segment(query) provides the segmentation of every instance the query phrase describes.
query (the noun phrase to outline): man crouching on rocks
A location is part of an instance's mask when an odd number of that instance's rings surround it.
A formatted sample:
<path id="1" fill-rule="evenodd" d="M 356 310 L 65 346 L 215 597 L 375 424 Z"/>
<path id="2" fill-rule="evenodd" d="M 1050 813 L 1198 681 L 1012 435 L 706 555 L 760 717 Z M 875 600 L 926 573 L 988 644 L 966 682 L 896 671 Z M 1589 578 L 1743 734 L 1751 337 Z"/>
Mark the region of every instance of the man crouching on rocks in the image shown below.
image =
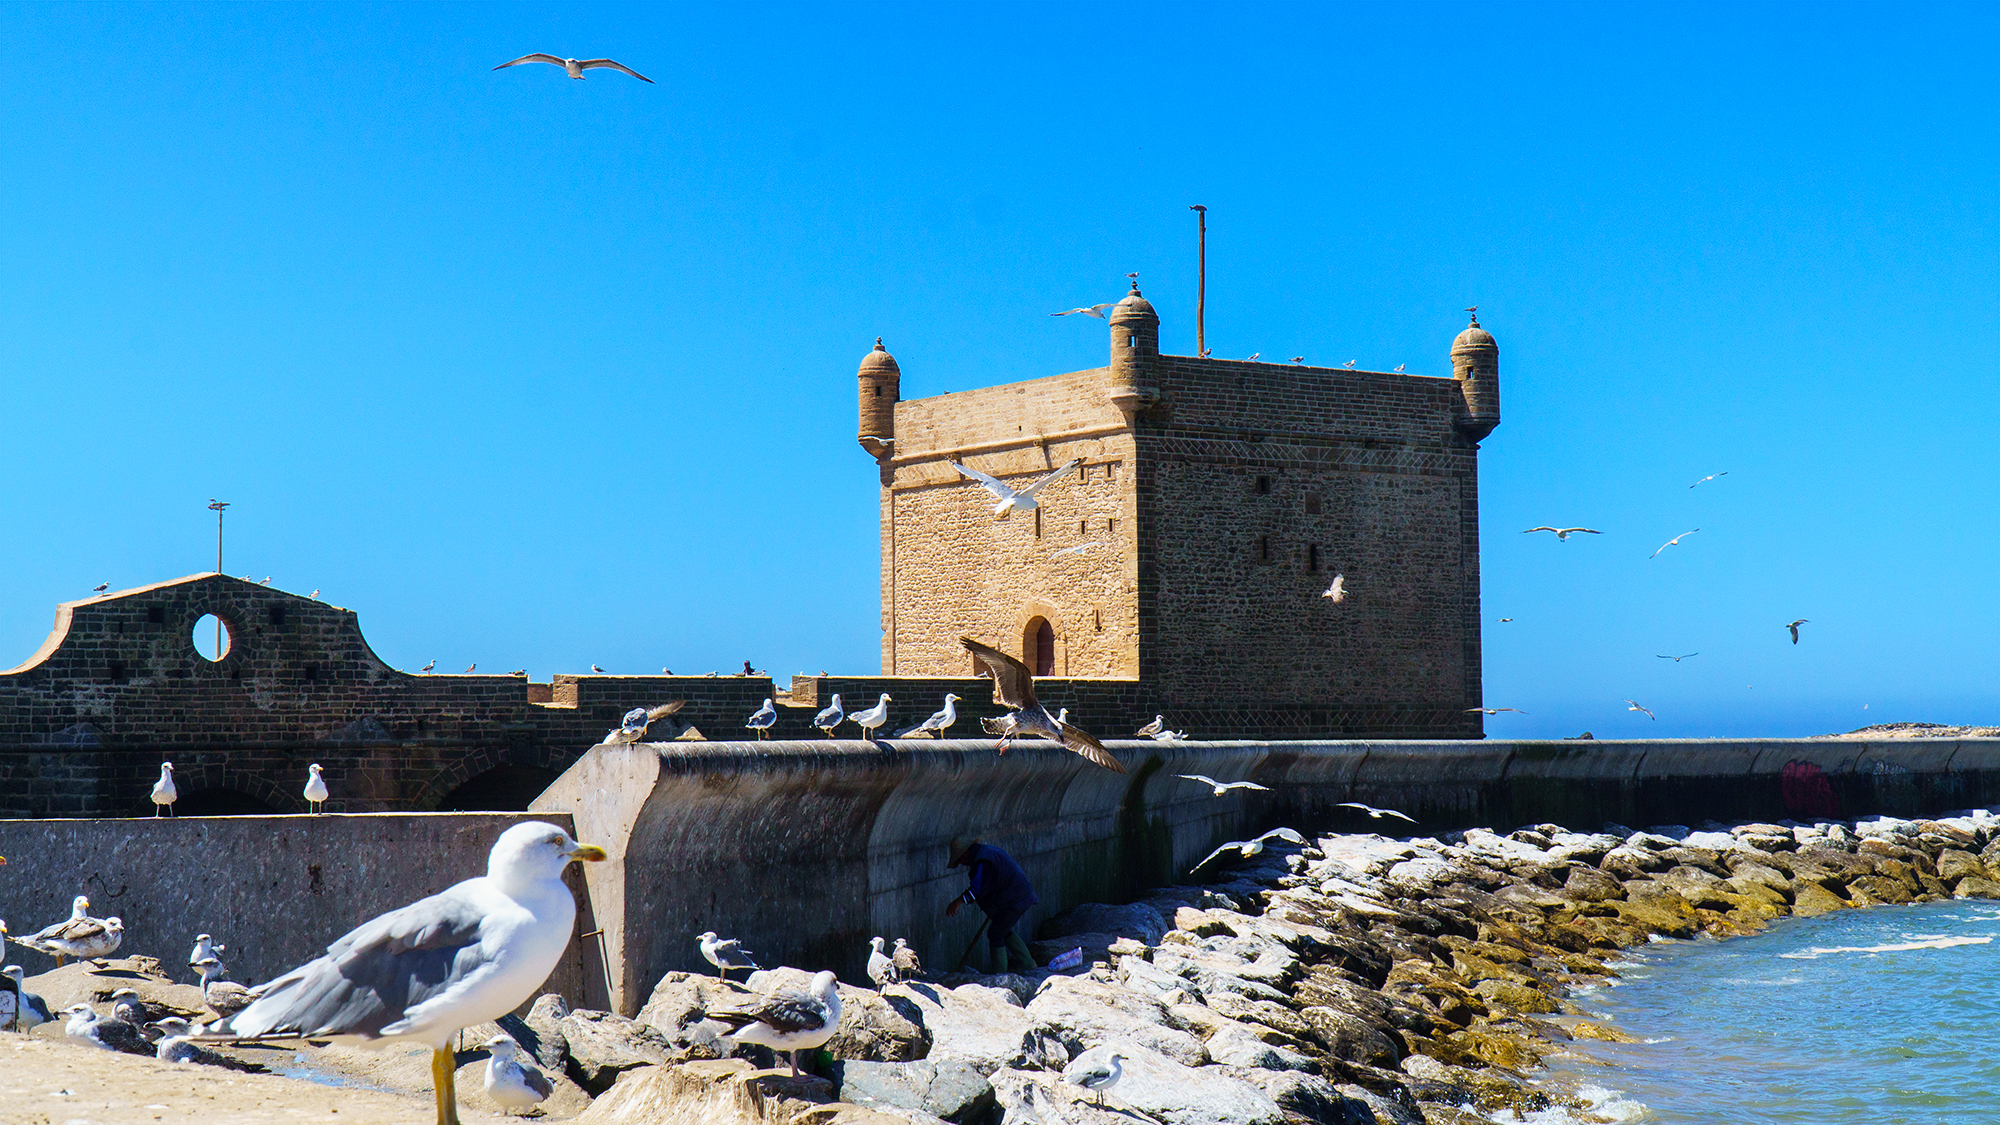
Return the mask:
<path id="1" fill-rule="evenodd" d="M 1025 873 L 1008 854 L 975 838 L 954 837 L 949 844 L 951 867 L 967 866 L 970 887 L 946 906 L 946 915 L 955 915 L 963 904 L 974 903 L 987 915 L 986 957 L 979 957 L 977 940 L 967 952 L 964 966 L 985 973 L 1025 972 L 1038 967 L 1025 942 L 1014 929 L 1027 910 L 1039 902 Z"/>

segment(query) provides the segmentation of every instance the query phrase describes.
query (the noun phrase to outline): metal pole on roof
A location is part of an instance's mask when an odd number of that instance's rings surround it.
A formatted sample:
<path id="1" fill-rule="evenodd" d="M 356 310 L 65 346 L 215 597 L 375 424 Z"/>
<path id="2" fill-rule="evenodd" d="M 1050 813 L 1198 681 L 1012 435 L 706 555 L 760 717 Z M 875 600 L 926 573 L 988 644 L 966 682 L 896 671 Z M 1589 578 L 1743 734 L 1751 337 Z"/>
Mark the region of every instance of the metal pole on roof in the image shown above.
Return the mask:
<path id="1" fill-rule="evenodd" d="M 1197 355 L 1203 357 L 1208 355 L 1205 343 L 1205 215 L 1207 208 L 1203 205 L 1192 205 L 1190 209 L 1198 213 L 1199 228 L 1197 330 Z"/>

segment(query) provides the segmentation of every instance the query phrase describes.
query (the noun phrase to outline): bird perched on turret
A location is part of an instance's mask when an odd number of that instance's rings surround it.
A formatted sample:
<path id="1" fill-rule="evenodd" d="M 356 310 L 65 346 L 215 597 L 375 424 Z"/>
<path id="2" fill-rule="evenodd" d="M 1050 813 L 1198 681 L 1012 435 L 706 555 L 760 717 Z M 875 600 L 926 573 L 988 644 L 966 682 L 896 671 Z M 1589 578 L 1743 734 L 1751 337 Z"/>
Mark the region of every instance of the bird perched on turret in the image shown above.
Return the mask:
<path id="1" fill-rule="evenodd" d="M 177 791 L 173 777 L 173 763 L 163 761 L 159 778 L 149 795 L 156 808 L 156 816 L 165 815 L 172 816 L 172 806 L 177 800 Z"/>
<path id="2" fill-rule="evenodd" d="M 813 725 L 824 732 L 829 739 L 835 737 L 835 730 L 846 718 L 840 693 L 832 694 L 830 705 L 817 713 L 813 721 Z"/>
<path id="3" fill-rule="evenodd" d="M 835 973 L 823 970 L 804 988 L 785 988 L 750 1000 L 738 1006 L 711 1010 L 708 1017 L 730 1029 L 725 1038 L 739 1042 L 753 1043 L 789 1053 L 794 1078 L 798 1077 L 798 1051 L 821 1047 L 838 1028 L 841 1005 Z"/>
<path id="4" fill-rule="evenodd" d="M 501 69 L 528 63 L 545 63 L 562 67 L 571 79 L 584 80 L 583 70 L 596 68 L 613 69 L 648 83 L 653 81 L 624 65 L 608 58 L 580 60 L 560 57 L 545 53 L 534 53 L 497 65 L 493 70 Z"/>
<path id="5" fill-rule="evenodd" d="M 1042 476 L 1023 488 L 1017 490 L 990 475 L 954 462 L 946 462 L 968 479 L 975 480 L 997 500 L 992 513 L 998 519 L 1005 519 L 1013 513 L 1031 511 L 1039 507 L 1037 495 L 1042 489 L 1076 471 L 1082 465 L 1082 458 L 1077 458 Z"/>
<path id="6" fill-rule="evenodd" d="M 870 950 L 866 970 L 868 976 L 879 990 L 897 981 L 897 969 L 893 958 L 884 952 L 885 940 L 882 936 L 875 936 L 870 939 Z"/>
<path id="7" fill-rule="evenodd" d="M 1011 709 L 1008 715 L 981 720 L 988 733 L 1000 737 L 999 751 L 1003 753 L 1012 739 L 1026 735 L 1051 739 L 1096 764 L 1119 773 L 1128 771 L 1093 735 L 1048 713 L 1035 697 L 1032 673 L 1019 660 L 971 638 L 962 636 L 961 645 L 975 657 L 994 681 L 996 700 Z"/>
<path id="8" fill-rule="evenodd" d="M 756 731 L 760 740 L 766 738 L 768 730 L 776 723 L 777 715 L 772 698 L 765 698 L 761 708 L 746 720 L 745 727 Z"/>
<path id="9" fill-rule="evenodd" d="M 601 742 L 606 745 L 628 745 L 641 741 L 651 723 L 677 713 L 685 704 L 685 700 L 675 700 L 650 708 L 633 708 L 624 714 L 619 728 L 608 733 Z"/>

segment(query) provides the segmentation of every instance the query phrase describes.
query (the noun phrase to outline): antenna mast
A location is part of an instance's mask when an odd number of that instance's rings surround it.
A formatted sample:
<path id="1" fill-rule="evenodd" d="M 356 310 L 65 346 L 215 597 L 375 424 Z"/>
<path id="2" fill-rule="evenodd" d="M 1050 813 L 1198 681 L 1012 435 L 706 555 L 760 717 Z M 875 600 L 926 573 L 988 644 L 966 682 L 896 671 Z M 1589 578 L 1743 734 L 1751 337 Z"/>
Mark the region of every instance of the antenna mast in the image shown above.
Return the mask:
<path id="1" fill-rule="evenodd" d="M 1204 205 L 1191 205 L 1190 209 L 1198 213 L 1199 235 L 1197 323 L 1197 355 L 1205 358 L 1209 354 L 1205 346 L 1205 244 L 1206 238 L 1205 213 L 1207 209 Z"/>

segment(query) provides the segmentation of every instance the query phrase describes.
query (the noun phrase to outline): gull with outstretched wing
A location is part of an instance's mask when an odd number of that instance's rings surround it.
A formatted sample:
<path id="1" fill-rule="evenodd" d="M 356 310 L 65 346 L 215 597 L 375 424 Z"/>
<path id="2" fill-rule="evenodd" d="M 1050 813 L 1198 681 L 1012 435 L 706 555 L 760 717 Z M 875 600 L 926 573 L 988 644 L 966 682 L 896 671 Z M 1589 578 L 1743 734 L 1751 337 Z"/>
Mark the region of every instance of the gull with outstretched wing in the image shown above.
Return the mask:
<path id="1" fill-rule="evenodd" d="M 1023 663 L 1000 651 L 968 637 L 961 637 L 962 646 L 984 667 L 995 683 L 995 701 L 1011 709 L 1007 715 L 981 720 L 986 731 L 1001 738 L 998 748 L 1003 754 L 1011 739 L 1024 736 L 1038 736 L 1053 740 L 1098 765 L 1119 773 L 1128 772 L 1095 736 L 1048 713 L 1035 697 L 1032 673 Z"/>
<path id="2" fill-rule="evenodd" d="M 992 476 L 955 462 L 946 462 L 967 478 L 979 482 L 997 501 L 992 513 L 999 519 L 1006 519 L 1011 513 L 1031 511 L 1039 506 L 1037 495 L 1041 489 L 1075 472 L 1082 464 L 1081 458 L 1077 458 L 1037 479 L 1022 489 L 1017 490 Z"/>
<path id="3" fill-rule="evenodd" d="M 534 53 L 500 64 L 492 69 L 496 70 L 528 63 L 545 63 L 562 67 L 571 79 L 584 80 L 583 70 L 597 68 L 614 69 L 650 84 L 652 80 L 616 61 L 606 58 L 582 60 L 560 57 L 545 53 Z"/>

